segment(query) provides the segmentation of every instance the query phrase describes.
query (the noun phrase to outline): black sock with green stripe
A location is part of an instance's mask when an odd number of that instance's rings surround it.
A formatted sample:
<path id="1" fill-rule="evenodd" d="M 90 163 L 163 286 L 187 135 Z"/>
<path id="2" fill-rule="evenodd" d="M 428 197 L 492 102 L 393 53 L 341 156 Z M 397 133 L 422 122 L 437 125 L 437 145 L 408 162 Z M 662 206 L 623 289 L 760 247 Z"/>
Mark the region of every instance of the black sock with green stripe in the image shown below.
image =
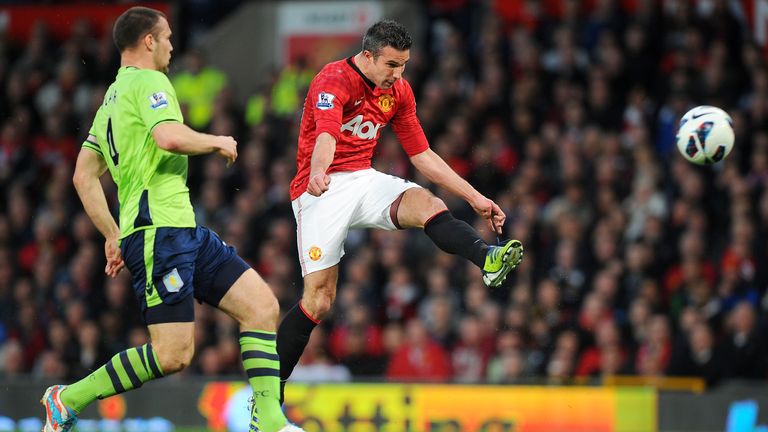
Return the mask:
<path id="1" fill-rule="evenodd" d="M 61 394 L 62 403 L 79 413 L 94 400 L 101 399 L 141 387 L 145 382 L 162 377 L 163 374 L 151 344 L 147 344 L 120 352 L 104 365 L 83 379 L 66 387 Z"/>
<path id="2" fill-rule="evenodd" d="M 255 410 L 252 416 L 252 423 L 256 423 L 260 430 L 269 431 L 278 430 L 284 426 L 287 422 L 279 404 L 280 386 L 280 363 L 276 345 L 276 333 L 257 330 L 241 332 L 239 340 L 244 368 L 253 391 L 253 397 Z"/>

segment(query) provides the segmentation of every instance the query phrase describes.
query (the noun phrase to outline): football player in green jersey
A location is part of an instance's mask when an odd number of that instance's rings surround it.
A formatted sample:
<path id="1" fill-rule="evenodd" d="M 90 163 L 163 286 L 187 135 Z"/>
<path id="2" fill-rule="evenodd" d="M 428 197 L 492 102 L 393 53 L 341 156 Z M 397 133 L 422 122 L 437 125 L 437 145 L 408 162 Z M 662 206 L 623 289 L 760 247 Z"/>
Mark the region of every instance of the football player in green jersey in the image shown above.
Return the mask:
<path id="1" fill-rule="evenodd" d="M 87 214 L 105 238 L 106 274 L 114 278 L 125 266 L 131 272 L 134 287 L 152 342 L 119 353 L 99 369 L 74 384 L 53 386 L 47 389 L 41 401 L 46 410 L 45 432 L 70 431 L 78 415 L 91 402 L 140 387 L 146 382 L 180 371 L 190 363 L 194 352 L 194 299 L 216 306 L 238 321 L 243 364 L 254 393 L 249 430 L 268 432 L 301 430 L 287 421 L 279 405 L 279 364 L 275 332 L 279 309 L 276 298 L 263 279 L 238 256 L 234 248 L 226 244 L 212 231 L 196 224 L 187 186 L 188 156 L 215 152 L 232 164 L 237 158 L 236 141 L 231 137 L 198 133 L 185 126 L 174 89 L 166 76 L 172 51 L 171 30 L 164 14 L 149 8 L 133 7 L 118 17 L 112 35 L 121 56 L 121 66 L 114 81 L 107 91 L 78 157 L 73 181 Z M 119 227 L 110 213 L 99 179 L 108 170 L 118 187 Z"/>

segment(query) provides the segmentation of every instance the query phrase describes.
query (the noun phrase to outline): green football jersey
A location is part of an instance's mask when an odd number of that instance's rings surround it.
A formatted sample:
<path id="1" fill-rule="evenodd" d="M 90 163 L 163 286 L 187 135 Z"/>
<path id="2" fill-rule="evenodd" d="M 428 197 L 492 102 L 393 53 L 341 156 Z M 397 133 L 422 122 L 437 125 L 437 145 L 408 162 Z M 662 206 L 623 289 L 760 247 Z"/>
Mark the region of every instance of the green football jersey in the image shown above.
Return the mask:
<path id="1" fill-rule="evenodd" d="M 116 79 L 107 90 L 89 133 L 97 138 L 97 142 L 85 141 L 82 146 L 102 155 L 118 188 L 120 234 L 123 238 L 138 230 L 156 227 L 192 227 L 196 225 L 187 185 L 188 159 L 186 155 L 173 154 L 158 147 L 152 135 L 152 130 L 157 124 L 168 121 L 184 122 L 174 89 L 166 75 L 158 71 L 129 67 L 120 67 Z"/>

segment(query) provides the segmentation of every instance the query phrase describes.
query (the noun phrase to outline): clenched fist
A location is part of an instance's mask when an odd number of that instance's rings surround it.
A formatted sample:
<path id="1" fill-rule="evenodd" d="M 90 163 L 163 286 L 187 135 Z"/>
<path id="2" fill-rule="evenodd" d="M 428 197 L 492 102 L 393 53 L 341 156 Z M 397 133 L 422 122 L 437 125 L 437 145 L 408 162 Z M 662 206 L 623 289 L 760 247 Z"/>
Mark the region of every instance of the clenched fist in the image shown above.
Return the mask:
<path id="1" fill-rule="evenodd" d="M 331 179 L 326 173 L 321 173 L 311 174 L 308 185 L 307 190 L 311 195 L 318 197 L 328 190 Z"/>

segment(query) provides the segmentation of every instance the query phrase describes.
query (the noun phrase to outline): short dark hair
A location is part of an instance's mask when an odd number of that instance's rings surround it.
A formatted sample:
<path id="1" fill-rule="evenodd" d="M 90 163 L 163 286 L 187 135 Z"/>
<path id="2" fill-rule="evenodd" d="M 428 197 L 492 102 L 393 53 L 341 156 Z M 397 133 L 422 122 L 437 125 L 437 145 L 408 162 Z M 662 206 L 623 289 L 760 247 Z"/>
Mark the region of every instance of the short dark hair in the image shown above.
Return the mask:
<path id="1" fill-rule="evenodd" d="M 376 58 L 379 54 L 381 49 L 388 46 L 400 51 L 409 50 L 412 44 L 412 38 L 404 26 L 398 22 L 393 20 L 381 20 L 370 27 L 366 32 L 363 38 L 362 48 L 372 53 Z"/>
<path id="2" fill-rule="evenodd" d="M 166 18 L 165 14 L 160 11 L 145 7 L 137 6 L 129 9 L 117 18 L 113 28 L 113 40 L 120 53 L 127 49 L 136 45 L 139 39 L 150 33 L 156 36 L 156 28 L 160 18 Z"/>

